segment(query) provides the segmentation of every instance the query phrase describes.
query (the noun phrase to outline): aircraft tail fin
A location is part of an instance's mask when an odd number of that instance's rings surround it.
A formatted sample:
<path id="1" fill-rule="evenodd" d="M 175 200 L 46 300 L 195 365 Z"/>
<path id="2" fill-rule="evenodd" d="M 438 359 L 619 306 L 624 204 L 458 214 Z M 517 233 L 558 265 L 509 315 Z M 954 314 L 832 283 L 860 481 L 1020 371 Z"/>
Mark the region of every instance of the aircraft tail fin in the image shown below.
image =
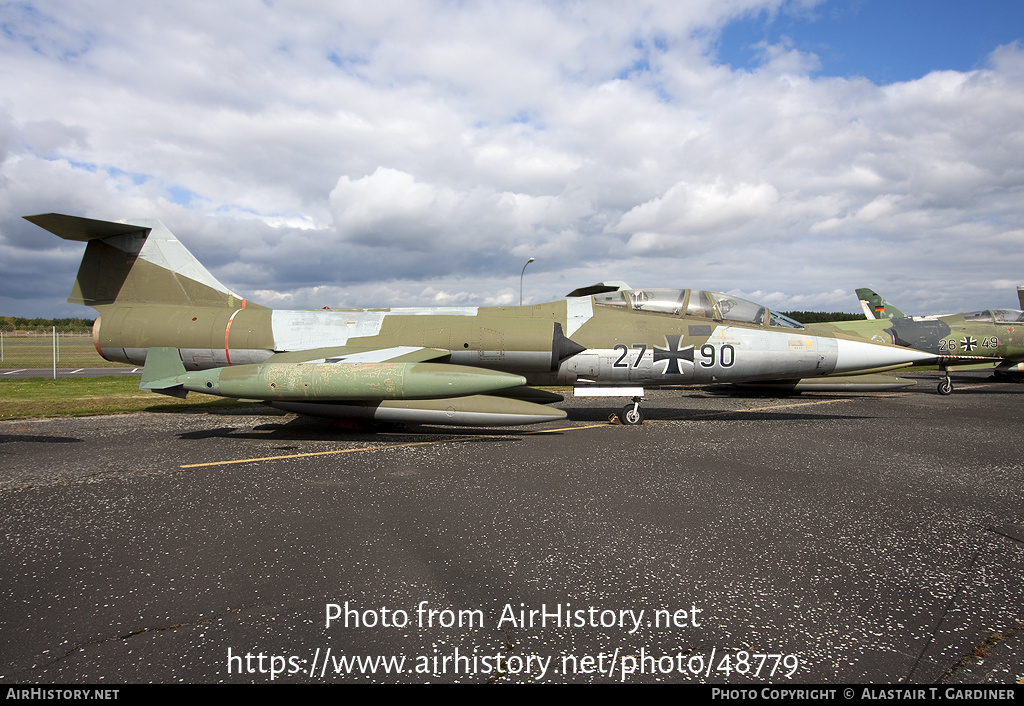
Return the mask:
<path id="1" fill-rule="evenodd" d="M 24 217 L 29 221 L 65 239 L 87 242 L 87 247 L 68 302 L 95 307 L 114 304 L 150 304 L 225 307 L 237 308 L 246 306 L 245 300 L 229 290 L 208 271 L 161 222 L 150 219 L 136 219 L 114 222 L 51 213 Z"/>
<path id="2" fill-rule="evenodd" d="M 861 305 L 867 319 L 882 319 L 901 318 L 907 316 L 893 305 L 885 300 L 875 292 L 868 288 L 857 288 L 856 293 L 860 300 Z"/>
<path id="3" fill-rule="evenodd" d="M 1018 298 L 1021 309 L 1024 309 L 1024 286 L 1018 286 L 1017 289 Z"/>

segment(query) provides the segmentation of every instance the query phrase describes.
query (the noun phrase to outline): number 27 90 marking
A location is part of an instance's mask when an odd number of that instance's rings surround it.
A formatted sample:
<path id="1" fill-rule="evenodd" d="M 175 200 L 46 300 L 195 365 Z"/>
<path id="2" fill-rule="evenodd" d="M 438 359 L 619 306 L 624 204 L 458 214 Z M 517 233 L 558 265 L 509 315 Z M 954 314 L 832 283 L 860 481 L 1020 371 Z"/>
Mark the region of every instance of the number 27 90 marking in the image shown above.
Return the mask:
<path id="1" fill-rule="evenodd" d="M 735 362 L 735 347 L 729 343 L 717 347 L 711 344 L 704 344 L 700 349 L 700 355 L 704 358 L 700 362 L 701 367 L 710 368 L 717 364 L 725 368 L 733 366 Z M 647 348 L 647 344 L 633 344 L 632 349 L 640 349 L 632 365 L 625 360 L 631 349 L 624 344 L 618 344 L 614 346 L 614 350 L 622 350 L 620 355 L 611 365 L 616 368 L 638 368 Z"/>

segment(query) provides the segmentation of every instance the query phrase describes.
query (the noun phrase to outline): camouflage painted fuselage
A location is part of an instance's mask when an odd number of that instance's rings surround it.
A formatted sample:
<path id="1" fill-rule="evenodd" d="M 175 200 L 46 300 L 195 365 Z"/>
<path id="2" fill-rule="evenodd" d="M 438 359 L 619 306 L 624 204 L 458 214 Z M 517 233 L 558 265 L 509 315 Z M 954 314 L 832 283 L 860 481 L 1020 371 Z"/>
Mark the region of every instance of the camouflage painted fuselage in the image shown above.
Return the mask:
<path id="1" fill-rule="evenodd" d="M 987 359 L 1001 359 L 999 370 L 1016 370 L 1024 358 L 1024 311 L 1008 309 L 997 309 L 934 317 L 898 317 L 887 319 L 813 324 L 806 327 L 809 332 L 825 335 L 839 335 L 858 336 L 866 340 L 898 345 L 934 354 L 942 358 L 943 365 L 969 365 Z"/>
<path id="2" fill-rule="evenodd" d="M 275 361 L 307 363 L 342 358 L 347 362 L 415 359 L 420 348 L 443 352 L 452 364 L 515 372 L 525 376 L 531 384 L 575 384 L 582 381 L 606 384 L 669 384 L 806 377 L 901 364 L 887 358 L 867 363 L 841 354 L 839 339 L 779 326 L 758 326 L 750 323 L 638 311 L 627 307 L 596 304 L 590 296 L 571 300 L 524 307 L 302 311 L 274 310 L 247 305 L 243 308 L 124 306 L 101 307 L 94 333 L 97 348 L 106 359 L 144 365 L 148 348 L 163 346 L 177 347 L 187 370 Z"/>
<path id="3" fill-rule="evenodd" d="M 147 366 L 142 388 L 180 396 L 192 391 L 265 399 L 310 412 L 310 405 L 336 404 L 347 413 L 361 404 L 393 419 L 422 419 L 448 411 L 457 415 L 457 399 L 480 420 L 536 417 L 536 394 L 522 390 L 522 383 L 625 386 L 790 379 L 902 366 L 929 356 L 890 345 L 870 343 L 844 335 L 817 335 L 765 308 L 730 295 L 684 288 L 619 291 L 532 306 L 334 310 L 273 310 L 251 303 L 227 289 L 157 220 L 106 222 L 54 214 L 26 217 L 61 237 L 88 243 L 70 300 L 94 307 L 99 313 L 93 332 L 96 349 L 109 360 Z"/>

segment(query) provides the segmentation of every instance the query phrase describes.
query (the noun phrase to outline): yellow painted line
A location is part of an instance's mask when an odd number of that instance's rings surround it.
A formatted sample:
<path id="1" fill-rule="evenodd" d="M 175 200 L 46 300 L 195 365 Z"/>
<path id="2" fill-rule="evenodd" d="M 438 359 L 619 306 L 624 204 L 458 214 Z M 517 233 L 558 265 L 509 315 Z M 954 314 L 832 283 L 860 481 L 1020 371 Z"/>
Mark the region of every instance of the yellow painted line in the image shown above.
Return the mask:
<path id="1" fill-rule="evenodd" d="M 414 442 L 375 447 L 366 447 L 285 455 L 220 461 L 181 465 L 180 468 L 194 468 L 255 462 L 319 456 L 380 450 L 427 445 L 457 441 L 464 441 L 482 438 L 492 438 L 488 436 L 477 436 L 420 442 Z"/>
<path id="2" fill-rule="evenodd" d="M 773 410 L 815 405 L 850 402 L 859 399 L 866 399 L 862 397 L 856 398 L 841 398 L 777 405 L 762 407 L 730 410 L 700 415 L 696 415 L 694 418 L 719 416 L 731 414 L 739 414 L 749 412 L 771 411 Z M 882 394 L 871 396 L 880 398 L 898 396 L 893 394 Z"/>
<path id="3" fill-rule="evenodd" d="M 522 432 L 525 434 L 540 434 L 587 429 L 612 426 L 607 422 L 602 422 L 604 423 L 589 425 L 563 428 L 551 429 L 533 430 L 526 432 Z"/>
<path id="4" fill-rule="evenodd" d="M 750 412 L 770 411 L 773 410 L 815 405 L 826 404 L 851 401 L 851 397 L 850 398 L 834 399 L 778 405 L 764 407 L 750 408 L 723 411 L 700 415 L 698 415 L 694 418 L 717 416 Z"/>
<path id="5" fill-rule="evenodd" d="M 364 447 L 274 456 L 219 461 L 180 465 L 179 467 L 184 469 L 236 464 L 310 457 L 372 451 L 378 451 L 444 443 L 461 442 L 481 439 L 504 438 L 509 437 L 500 435 L 477 435 L 465 437 L 447 438 L 428 441 L 369 447 Z M 592 428 L 609 425 L 607 422 L 602 424 L 525 432 L 525 434 L 541 434 Z"/>
<path id="6" fill-rule="evenodd" d="M 447 438 L 428 441 L 334 450 L 275 456 L 249 458 L 180 465 L 183 469 L 290 459 L 384 450 L 495 438 L 509 438 L 502 435 L 476 435 L 464 437 Z M 834 399 L 722 411 L 694 416 L 690 419 L 775 410 L 807 406 L 848 402 L 861 398 L 842 398 Z M 526 431 L 522 435 L 532 435 L 554 433 L 615 426 L 606 422 L 597 424 Z M 645 423 L 659 423 L 665 420 L 649 420 Z M 877 395 L 882 398 L 894 395 Z"/>

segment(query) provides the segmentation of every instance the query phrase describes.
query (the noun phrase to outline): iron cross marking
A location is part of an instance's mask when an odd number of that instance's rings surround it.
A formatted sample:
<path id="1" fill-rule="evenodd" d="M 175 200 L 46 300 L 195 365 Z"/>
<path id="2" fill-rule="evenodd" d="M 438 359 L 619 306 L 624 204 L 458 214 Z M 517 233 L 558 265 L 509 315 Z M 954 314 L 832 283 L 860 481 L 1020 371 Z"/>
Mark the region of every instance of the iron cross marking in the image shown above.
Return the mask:
<path id="1" fill-rule="evenodd" d="M 966 336 L 961 342 L 961 344 L 967 352 L 971 352 L 974 348 L 978 346 L 977 340 L 970 336 Z"/>
<path id="2" fill-rule="evenodd" d="M 683 375 L 682 371 L 679 366 L 679 360 L 687 360 L 692 364 L 694 360 L 694 346 L 692 345 L 680 350 L 679 345 L 682 335 L 665 335 L 668 348 L 655 347 L 653 354 L 653 359 L 655 363 L 664 360 L 668 361 L 667 367 L 662 374 L 668 374 Z"/>

